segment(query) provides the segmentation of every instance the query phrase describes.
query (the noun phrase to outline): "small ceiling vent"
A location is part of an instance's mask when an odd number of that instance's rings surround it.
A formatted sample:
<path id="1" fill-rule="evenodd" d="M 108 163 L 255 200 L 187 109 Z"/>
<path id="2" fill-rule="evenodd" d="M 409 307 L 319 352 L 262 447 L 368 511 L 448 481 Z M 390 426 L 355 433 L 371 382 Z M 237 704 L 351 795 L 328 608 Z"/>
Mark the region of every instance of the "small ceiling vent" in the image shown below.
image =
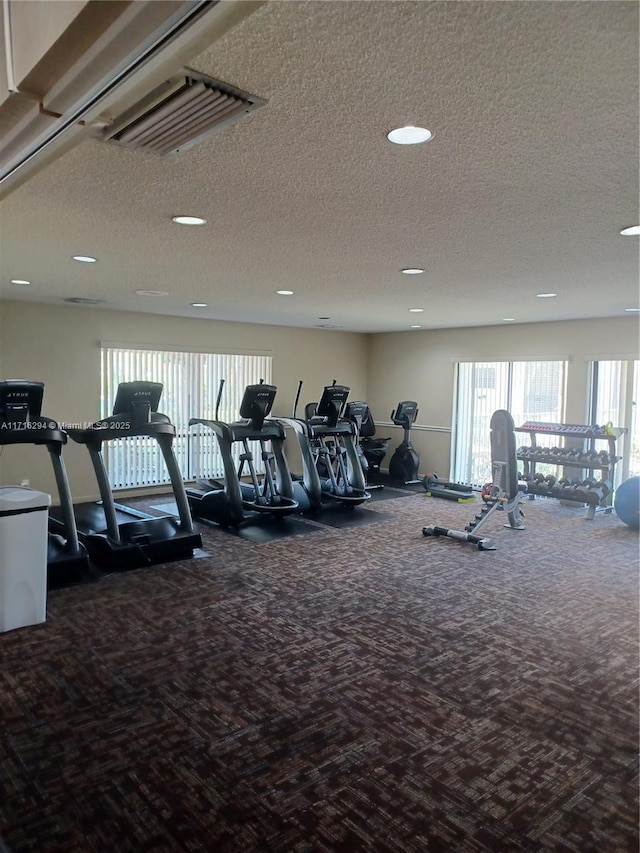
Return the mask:
<path id="1" fill-rule="evenodd" d="M 62 300 L 68 303 L 79 305 L 89 305 L 93 306 L 105 303 L 105 300 L 95 298 L 73 297 Z"/>
<path id="2" fill-rule="evenodd" d="M 103 139 L 130 148 L 147 150 L 162 156 L 183 151 L 212 134 L 265 104 L 265 100 L 241 91 L 227 84 L 185 68 L 181 75 L 164 83 L 116 119 L 103 130 Z"/>

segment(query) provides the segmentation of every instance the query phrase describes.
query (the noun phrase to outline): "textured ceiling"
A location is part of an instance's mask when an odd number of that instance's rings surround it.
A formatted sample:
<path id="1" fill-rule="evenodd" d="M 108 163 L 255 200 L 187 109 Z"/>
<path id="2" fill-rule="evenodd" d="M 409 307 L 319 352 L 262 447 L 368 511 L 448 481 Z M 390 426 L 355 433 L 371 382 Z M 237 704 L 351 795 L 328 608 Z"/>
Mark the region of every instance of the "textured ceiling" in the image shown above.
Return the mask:
<path id="1" fill-rule="evenodd" d="M 1 204 L 2 298 L 55 302 L 72 296 L 103 299 L 107 308 L 307 327 L 324 324 L 362 332 L 405 330 L 414 322 L 428 328 L 501 324 L 506 316 L 522 322 L 617 316 L 638 305 L 638 238 L 619 236 L 621 228 L 638 223 L 638 3 L 628 2 L 269 2 L 188 65 L 268 100 L 266 106 L 183 153 L 164 159 L 87 139 L 11 193 Z M 405 123 L 426 126 L 436 134 L 431 143 L 397 147 L 386 140 L 387 130 Z M 172 214 L 203 215 L 208 225 L 189 229 L 171 223 Z M 99 257 L 91 267 L 70 260 L 77 253 Z M 166 290 L 168 297 L 140 297 L 135 289 Z M 405 277 L 399 270 L 415 266 L 426 269 L 422 276 Z M 29 288 L 9 284 L 10 278 L 31 280 Z M 535 298 L 546 290 L 558 292 L 555 299 Z M 296 292 L 287 298 L 274 294 L 285 287 Z M 205 310 L 189 307 L 196 300 L 209 303 Z"/>

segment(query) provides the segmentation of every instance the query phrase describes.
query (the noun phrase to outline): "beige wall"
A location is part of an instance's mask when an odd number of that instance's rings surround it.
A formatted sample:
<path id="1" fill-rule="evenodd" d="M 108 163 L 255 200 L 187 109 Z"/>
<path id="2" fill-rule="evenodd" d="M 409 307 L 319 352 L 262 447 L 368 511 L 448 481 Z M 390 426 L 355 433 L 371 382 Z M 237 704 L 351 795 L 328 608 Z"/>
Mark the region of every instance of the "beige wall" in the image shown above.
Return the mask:
<path id="1" fill-rule="evenodd" d="M 273 381 L 279 389 L 274 412 L 284 416 L 290 414 L 299 378 L 305 382 L 300 404 L 317 398 L 322 387 L 334 379 L 351 387 L 351 399 L 368 399 L 376 422 L 388 422 L 391 410 L 402 399 L 416 399 L 420 408 L 417 426 L 439 427 L 442 431 L 415 429 L 412 440 L 421 457 L 420 472 L 437 471 L 441 477 L 449 476 L 454 367 L 455 360 L 505 360 L 568 359 L 567 421 L 580 423 L 585 419 L 589 360 L 638 357 L 638 323 L 636 317 L 496 327 L 392 333 L 370 335 L 200 320 L 29 303 L 5 302 L 0 305 L 0 378 L 36 379 L 45 382 L 45 414 L 65 422 L 93 421 L 99 416 L 100 341 L 146 344 L 162 347 L 191 347 L 213 352 L 269 351 L 273 358 Z M 0 482 L 9 483 L 29 478 L 34 487 L 55 492 L 46 452 L 38 453 L 32 449 L 6 448 L 0 458 Z M 86 450 L 70 442 L 64 453 L 75 500 L 94 498 L 96 492 Z M 378 433 L 394 437 L 387 460 L 402 434 L 398 428 L 380 425 Z"/>
<path id="2" fill-rule="evenodd" d="M 452 419 L 454 364 L 456 360 L 528 360 L 549 359 L 568 360 L 567 408 L 566 422 L 583 423 L 586 416 L 588 364 L 592 359 L 638 359 L 638 321 L 633 316 L 596 320 L 379 334 L 368 336 L 368 401 L 376 421 L 388 421 L 391 410 L 400 401 L 406 399 L 417 400 L 420 409 L 416 424 L 450 428 Z M 412 432 L 412 441 L 421 458 L 420 472 L 435 471 L 443 478 L 450 476 L 450 433 L 418 430 Z M 402 431 L 397 427 L 380 426 L 379 434 L 393 436 L 392 449 L 401 439 Z"/>
<path id="3" fill-rule="evenodd" d="M 366 336 L 360 334 L 178 318 L 84 308 L 4 301 L 0 315 L 0 363 L 3 377 L 37 380 L 45 383 L 44 414 L 60 421 L 75 423 L 96 420 L 100 415 L 100 342 L 147 344 L 160 347 L 189 347 L 214 352 L 244 352 L 255 350 L 269 352 L 273 358 L 273 382 L 279 389 L 273 414 L 290 415 L 299 379 L 305 381 L 300 403 L 317 399 L 323 386 L 334 379 L 352 388 L 352 399 L 366 397 Z M 29 478 L 33 487 L 56 494 L 46 451 L 32 448 L 6 447 L 0 459 L 0 483 L 16 483 Z M 75 500 L 91 499 L 97 495 L 87 451 L 70 441 L 65 450 L 65 460 Z"/>

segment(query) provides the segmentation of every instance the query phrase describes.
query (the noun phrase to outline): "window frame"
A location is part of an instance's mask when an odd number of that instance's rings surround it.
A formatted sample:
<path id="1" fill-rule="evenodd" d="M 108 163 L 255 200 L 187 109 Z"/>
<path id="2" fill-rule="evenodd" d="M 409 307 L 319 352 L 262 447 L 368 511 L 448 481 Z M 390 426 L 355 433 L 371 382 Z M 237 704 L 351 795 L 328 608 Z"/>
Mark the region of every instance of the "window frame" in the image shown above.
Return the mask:
<path id="1" fill-rule="evenodd" d="M 454 358 L 454 381 L 452 413 L 452 427 L 450 478 L 455 481 L 470 484 L 478 489 L 483 483 L 473 481 L 478 474 L 473 467 L 473 456 L 470 446 L 466 448 L 464 470 L 460 455 L 460 447 L 464 432 L 469 433 L 471 442 L 473 433 L 470 423 L 465 424 L 461 423 L 461 401 L 463 393 L 478 390 L 462 377 L 463 370 L 469 365 L 474 369 L 496 368 L 496 383 L 494 387 L 502 386 L 503 404 L 497 404 L 493 409 L 478 416 L 486 418 L 486 447 L 488 452 L 490 446 L 489 433 L 489 419 L 494 410 L 502 408 L 512 412 L 514 393 L 514 376 L 518 371 L 516 366 L 559 365 L 558 391 L 559 397 L 555 409 L 558 413 L 558 422 L 564 422 L 567 402 L 567 380 L 569 359 L 555 357 L 551 358 L 523 359 L 486 358 L 481 360 L 469 358 Z M 475 409 L 466 399 L 465 404 L 471 417 Z M 484 482 L 490 478 L 491 472 L 489 464 Z"/>

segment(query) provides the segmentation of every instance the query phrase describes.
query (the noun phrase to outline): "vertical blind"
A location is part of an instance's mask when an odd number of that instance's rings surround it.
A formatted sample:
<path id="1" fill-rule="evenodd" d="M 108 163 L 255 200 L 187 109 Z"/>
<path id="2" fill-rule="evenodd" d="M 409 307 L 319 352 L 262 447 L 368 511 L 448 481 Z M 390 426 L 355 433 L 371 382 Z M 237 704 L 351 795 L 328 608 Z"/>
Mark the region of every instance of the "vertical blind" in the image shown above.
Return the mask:
<path id="1" fill-rule="evenodd" d="M 164 388 L 158 409 L 170 418 L 177 431 L 174 448 L 179 467 L 186 479 L 223 477 L 223 468 L 215 436 L 211 430 L 203 426 L 189 427 L 189 419 L 193 417 L 214 419 L 220 381 L 224 380 L 218 419 L 230 423 L 238 418 L 240 404 L 245 387 L 260 381 L 271 382 L 272 358 L 266 355 L 223 354 L 135 349 L 113 346 L 102 346 L 102 376 L 101 417 L 110 415 L 119 382 L 140 381 L 160 382 Z M 169 478 L 156 442 L 143 436 L 105 443 L 105 460 L 111 484 L 116 489 L 167 484 Z"/>
<path id="2" fill-rule="evenodd" d="M 630 432 L 628 445 L 629 451 L 627 470 L 630 477 L 636 476 L 640 476 L 640 416 L 639 412 L 640 404 L 640 361 L 634 361 L 634 373 L 632 391 Z"/>
<path id="3" fill-rule="evenodd" d="M 610 422 L 616 427 L 627 427 L 628 433 L 620 438 L 616 445 L 616 454 L 622 457 L 622 464 L 616 464 L 614 485 L 619 485 L 622 480 L 632 476 L 640 476 L 640 418 L 638 414 L 638 404 L 640 400 L 640 361 L 622 360 L 609 360 L 592 362 L 592 422 L 602 425 Z"/>
<path id="4" fill-rule="evenodd" d="M 494 410 L 503 409 L 510 411 L 517 427 L 526 421 L 562 422 L 564 414 L 566 363 L 561 361 L 542 361 L 538 362 L 461 362 L 456 365 L 457 382 L 454 403 L 454 450 L 451 476 L 457 482 L 480 486 L 491 479 L 490 421 Z M 553 437 L 542 437 L 550 442 Z"/>

